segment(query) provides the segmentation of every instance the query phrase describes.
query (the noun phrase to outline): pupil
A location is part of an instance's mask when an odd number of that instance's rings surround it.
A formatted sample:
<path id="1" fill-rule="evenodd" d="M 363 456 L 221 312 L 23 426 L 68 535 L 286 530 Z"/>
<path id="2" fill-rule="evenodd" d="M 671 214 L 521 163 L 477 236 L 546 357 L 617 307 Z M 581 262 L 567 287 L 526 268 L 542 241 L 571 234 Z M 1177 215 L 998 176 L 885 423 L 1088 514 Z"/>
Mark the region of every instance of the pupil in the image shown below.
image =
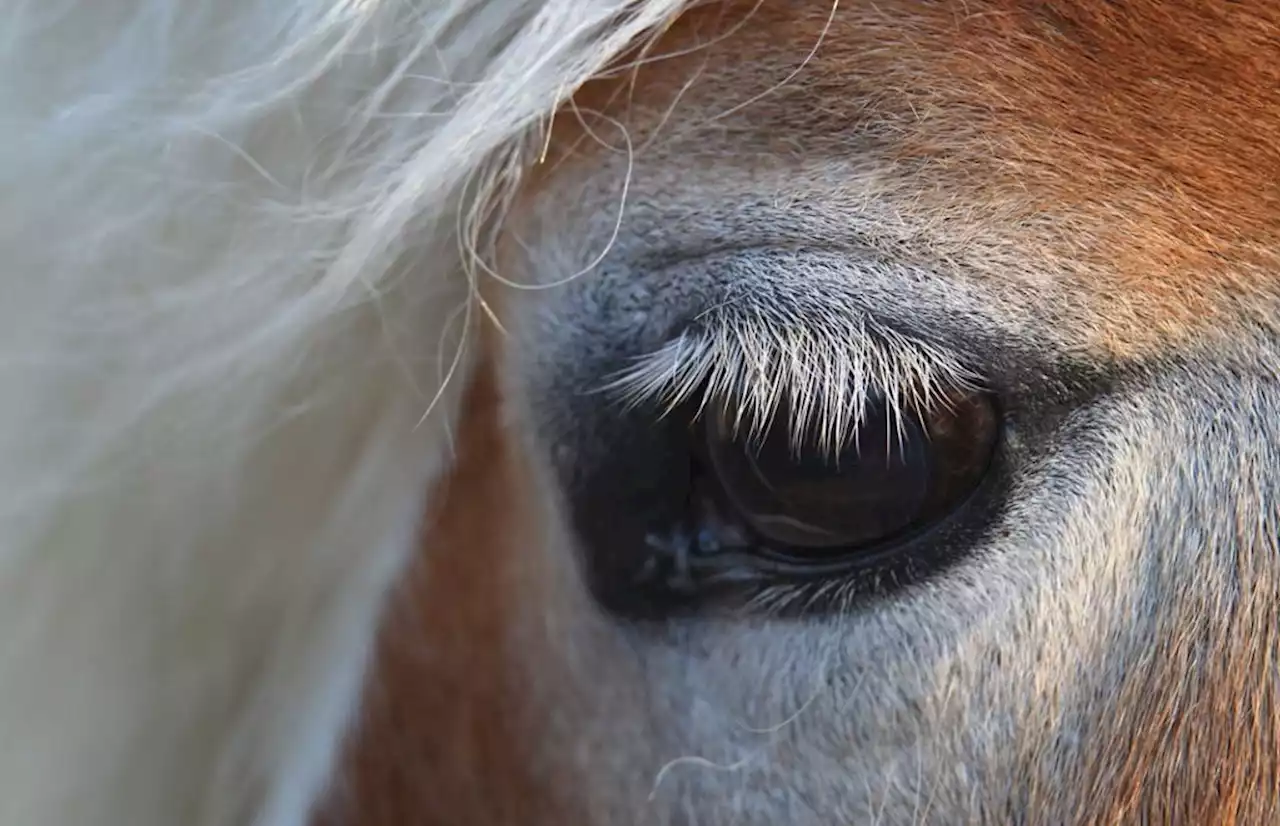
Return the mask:
<path id="1" fill-rule="evenodd" d="M 899 425 L 883 403 L 870 405 L 855 438 L 835 456 L 803 441 L 798 449 L 786 424 L 774 425 L 759 444 L 749 445 L 727 434 L 715 423 L 708 427 L 708 447 L 713 467 L 732 506 L 753 529 L 771 542 L 810 549 L 841 548 L 871 543 L 903 530 L 916 520 L 927 502 L 932 469 L 927 441 L 918 423 L 908 417 Z"/>

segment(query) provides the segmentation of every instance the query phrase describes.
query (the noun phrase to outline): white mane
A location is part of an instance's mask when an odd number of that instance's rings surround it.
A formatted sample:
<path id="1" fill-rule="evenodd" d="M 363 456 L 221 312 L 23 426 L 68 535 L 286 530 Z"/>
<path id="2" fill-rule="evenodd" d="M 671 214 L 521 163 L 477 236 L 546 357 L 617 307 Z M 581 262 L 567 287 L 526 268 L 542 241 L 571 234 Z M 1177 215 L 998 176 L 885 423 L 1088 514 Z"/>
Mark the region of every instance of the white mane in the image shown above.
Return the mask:
<path id="1" fill-rule="evenodd" d="M 288 826 L 301 823 L 323 784 L 355 698 L 383 595 L 410 548 L 428 485 L 448 460 L 448 431 L 468 365 L 468 265 L 483 252 L 486 213 L 540 148 L 539 128 L 573 88 L 676 13 L 679 0 L 0 0 L 0 160 L 0 753 L 0 824 L 55 826 Z"/>

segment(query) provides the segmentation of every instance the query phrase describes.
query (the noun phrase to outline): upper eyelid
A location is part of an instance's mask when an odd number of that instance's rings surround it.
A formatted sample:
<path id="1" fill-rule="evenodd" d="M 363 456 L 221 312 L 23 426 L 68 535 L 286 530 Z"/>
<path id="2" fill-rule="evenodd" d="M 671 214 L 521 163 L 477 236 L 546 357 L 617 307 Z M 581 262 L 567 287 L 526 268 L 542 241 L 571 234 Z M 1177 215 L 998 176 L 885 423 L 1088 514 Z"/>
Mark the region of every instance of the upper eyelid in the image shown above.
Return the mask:
<path id="1" fill-rule="evenodd" d="M 629 351 L 634 356 L 646 356 L 651 365 L 671 355 L 651 353 L 683 332 L 704 337 L 756 315 L 775 331 L 793 327 L 809 330 L 816 340 L 827 341 L 842 334 L 842 326 L 857 318 L 889 340 L 909 343 L 935 374 L 962 373 L 984 390 L 1068 405 L 1095 395 L 1123 368 L 1104 354 L 1057 335 L 1059 329 L 1043 320 L 1053 314 L 1050 296 L 1024 295 L 1020 302 L 1009 302 L 999 283 L 984 275 L 942 263 L 903 259 L 853 243 L 811 243 L 803 246 L 720 246 L 700 252 L 691 249 L 630 251 L 611 262 L 603 286 L 608 289 L 614 278 L 644 285 L 654 308 L 628 303 L 626 312 L 649 318 L 643 332 L 632 337 L 629 320 L 616 322 L 619 337 L 646 343 Z M 618 372 L 616 362 L 598 379 L 634 392 L 646 357 Z M 662 301 L 664 294 L 690 297 L 679 301 Z"/>

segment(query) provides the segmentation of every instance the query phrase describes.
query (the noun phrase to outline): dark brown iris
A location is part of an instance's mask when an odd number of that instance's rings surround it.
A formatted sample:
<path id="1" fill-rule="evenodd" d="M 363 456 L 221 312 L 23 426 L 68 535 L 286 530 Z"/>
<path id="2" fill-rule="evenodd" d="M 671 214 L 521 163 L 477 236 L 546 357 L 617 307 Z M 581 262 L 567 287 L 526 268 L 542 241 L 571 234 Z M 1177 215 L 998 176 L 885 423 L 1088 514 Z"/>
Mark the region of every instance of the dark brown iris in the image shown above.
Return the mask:
<path id="1" fill-rule="evenodd" d="M 904 412 L 899 418 L 881 398 L 869 403 L 856 433 L 838 450 L 821 449 L 810 441 L 794 438 L 786 421 L 777 421 L 763 436 L 752 440 L 736 434 L 718 417 L 710 416 L 705 425 L 705 446 L 711 470 L 726 505 L 767 548 L 794 556 L 827 556 L 879 544 L 928 526 L 954 509 L 982 482 L 996 442 L 998 422 L 993 403 L 986 395 L 971 393 L 942 399 L 919 415 Z"/>

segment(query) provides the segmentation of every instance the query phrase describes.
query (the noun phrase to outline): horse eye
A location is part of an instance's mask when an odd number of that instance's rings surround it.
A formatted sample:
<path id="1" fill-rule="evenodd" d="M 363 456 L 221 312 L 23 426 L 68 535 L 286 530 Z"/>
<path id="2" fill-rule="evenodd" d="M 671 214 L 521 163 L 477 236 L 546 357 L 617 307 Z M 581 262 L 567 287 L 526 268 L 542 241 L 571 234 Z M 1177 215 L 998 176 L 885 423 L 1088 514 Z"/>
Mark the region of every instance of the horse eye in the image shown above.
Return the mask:
<path id="1" fill-rule="evenodd" d="M 803 611 L 825 610 L 822 595 L 839 594 L 842 606 L 858 594 L 883 593 L 936 572 L 972 545 L 999 504 L 1005 469 L 996 444 L 1005 425 L 994 397 L 977 391 L 940 395 L 925 409 L 896 409 L 884 397 L 868 399 L 856 429 L 834 449 L 791 431 L 789 410 L 783 408 L 765 432 L 740 432 L 730 424 L 737 412 L 729 399 L 719 413 L 698 394 L 674 411 L 637 407 L 581 419 L 589 424 L 564 438 L 594 460 L 580 461 L 569 450 L 556 466 L 580 543 L 586 583 L 600 604 L 614 614 L 638 618 L 662 618 L 686 611 L 756 609 L 758 600 L 784 596 Z"/>
<path id="2" fill-rule="evenodd" d="M 727 545 L 732 537 L 751 536 L 756 547 L 799 563 L 809 560 L 826 562 L 871 549 L 924 530 L 953 511 L 980 484 L 989 465 L 997 435 L 997 417 L 992 400 L 983 394 L 971 393 L 941 401 L 919 415 L 894 410 L 883 398 L 869 402 L 857 430 L 841 449 L 822 448 L 793 434 L 782 416 L 766 433 L 749 438 L 735 433 L 720 415 L 707 417 L 701 426 L 708 488 L 718 503 L 716 524 L 700 526 L 704 537 L 708 530 L 724 534 L 716 544 Z"/>

